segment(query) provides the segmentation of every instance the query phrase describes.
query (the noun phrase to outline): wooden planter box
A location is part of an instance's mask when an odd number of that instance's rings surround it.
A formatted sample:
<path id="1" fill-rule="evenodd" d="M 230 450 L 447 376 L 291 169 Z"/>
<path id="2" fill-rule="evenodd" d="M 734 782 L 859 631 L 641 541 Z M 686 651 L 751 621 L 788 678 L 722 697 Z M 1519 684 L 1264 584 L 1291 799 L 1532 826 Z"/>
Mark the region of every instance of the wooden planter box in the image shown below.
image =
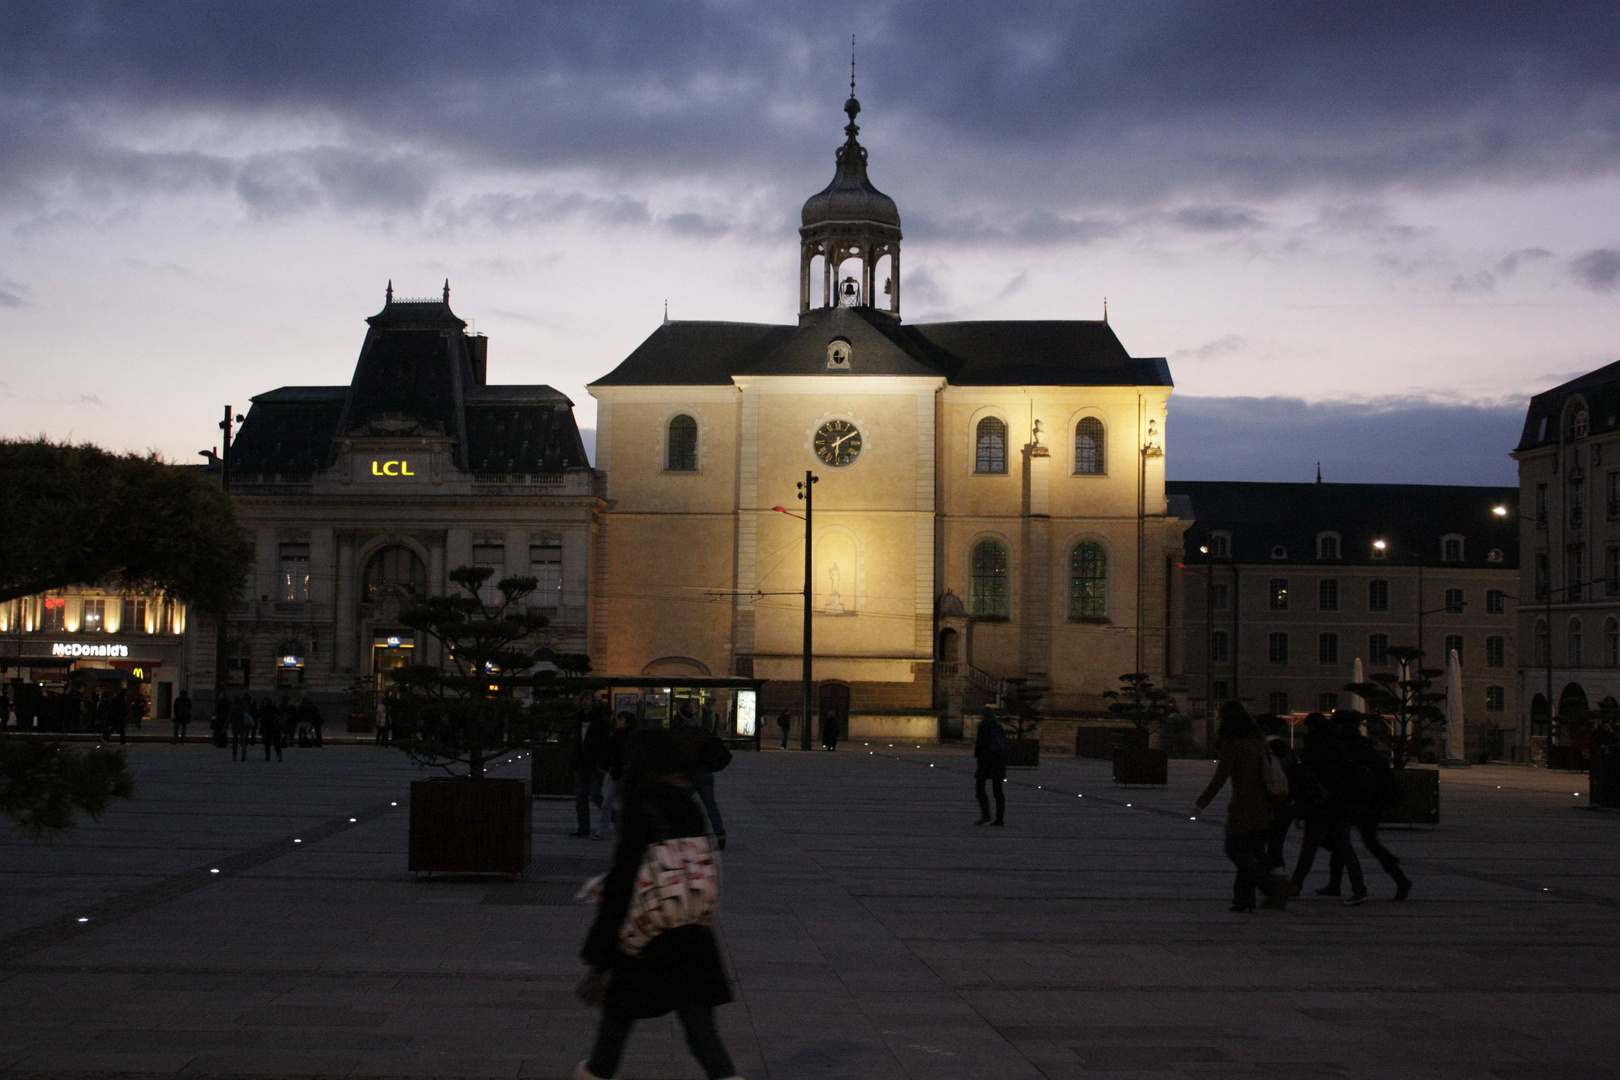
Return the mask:
<path id="1" fill-rule="evenodd" d="M 1549 770 L 1584 771 L 1588 768 L 1588 763 L 1580 748 L 1576 746 L 1552 746 L 1547 748 L 1547 763 Z"/>
<path id="2" fill-rule="evenodd" d="M 1040 746 L 1037 739 L 1011 739 L 1009 743 L 1007 762 L 1008 768 L 1027 768 L 1032 769 L 1039 767 Z"/>
<path id="3" fill-rule="evenodd" d="M 371 733 L 374 729 L 374 717 L 367 713 L 351 713 L 347 715 L 346 729 L 347 733 Z"/>
<path id="4" fill-rule="evenodd" d="M 456 777 L 434 777 L 411 781 L 408 869 L 414 872 L 522 874 L 530 863 L 532 836 L 532 802 L 527 781 L 512 779 L 473 780 Z"/>
<path id="5" fill-rule="evenodd" d="M 534 798 L 574 798 L 574 780 L 568 747 L 560 742 L 536 743 L 531 749 L 531 791 Z"/>
<path id="6" fill-rule="evenodd" d="M 1168 784 L 1168 754 L 1164 749 L 1138 748 L 1117 748 L 1113 758 L 1113 780 L 1117 786 L 1164 786 Z"/>
<path id="7" fill-rule="evenodd" d="M 1595 807 L 1620 808 L 1620 751 L 1600 744 L 1592 749 L 1589 777 L 1589 805 Z"/>
<path id="8" fill-rule="evenodd" d="M 1439 770 L 1407 768 L 1395 771 L 1395 776 L 1400 785 L 1400 794 L 1392 805 L 1386 808 L 1381 819 L 1384 824 L 1439 824 Z"/>

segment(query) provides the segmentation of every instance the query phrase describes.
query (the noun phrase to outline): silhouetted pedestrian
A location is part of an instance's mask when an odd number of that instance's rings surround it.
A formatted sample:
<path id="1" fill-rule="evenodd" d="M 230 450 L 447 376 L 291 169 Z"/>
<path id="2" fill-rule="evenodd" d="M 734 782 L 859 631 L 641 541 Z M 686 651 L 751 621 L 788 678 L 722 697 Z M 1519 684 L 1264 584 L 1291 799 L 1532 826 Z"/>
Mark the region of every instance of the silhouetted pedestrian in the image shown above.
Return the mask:
<path id="1" fill-rule="evenodd" d="M 320 710 L 309 697 L 305 697 L 299 705 L 298 712 L 301 724 L 306 726 L 313 739 L 313 746 L 319 748 L 323 746 L 323 736 L 324 718 Z"/>
<path id="2" fill-rule="evenodd" d="M 1010 745 L 1004 729 L 991 709 L 985 708 L 982 713 L 975 739 L 974 756 L 976 760 L 975 777 L 975 795 L 981 811 L 978 825 L 1004 826 L 1005 804 L 1004 788 Z M 990 800 L 986 792 L 986 782 L 992 785 L 996 812 L 992 821 L 990 810 Z"/>
<path id="3" fill-rule="evenodd" d="M 1410 894 L 1412 883 L 1401 868 L 1400 860 L 1379 840 L 1378 827 L 1394 789 L 1395 777 L 1388 761 L 1371 740 L 1361 733 L 1359 714 L 1338 710 L 1331 718 L 1348 770 L 1354 781 L 1354 801 L 1348 808 L 1348 824 L 1359 833 L 1364 847 L 1396 885 L 1394 900 L 1402 901 Z M 1329 891 L 1338 891 L 1345 861 L 1336 855 L 1330 861 Z M 1344 847 L 1351 847 L 1348 835 Z"/>
<path id="4" fill-rule="evenodd" d="M 635 727 L 635 713 L 621 710 L 614 718 L 614 725 L 610 738 L 603 786 L 601 810 L 598 822 L 592 834 L 595 839 L 603 839 L 608 830 L 616 827 L 620 816 L 620 794 L 626 769 L 628 765 L 628 754 Z"/>
<path id="5" fill-rule="evenodd" d="M 824 712 L 820 719 L 821 743 L 824 749 L 831 751 L 835 751 L 840 737 L 840 719 L 836 712 Z"/>
<path id="6" fill-rule="evenodd" d="M 1290 797 L 1278 803 L 1278 810 L 1268 831 L 1266 847 L 1266 870 L 1273 874 L 1285 873 L 1286 867 L 1284 848 L 1288 832 L 1296 820 L 1296 810 L 1290 789 Z M 1298 759 L 1288 744 L 1286 736 L 1287 723 L 1276 714 L 1264 714 L 1255 718 L 1262 731 L 1269 751 L 1277 758 L 1285 773 L 1291 776 L 1298 765 Z"/>
<path id="7" fill-rule="evenodd" d="M 1195 816 L 1202 813 L 1230 778 L 1233 787 L 1226 822 L 1225 853 L 1235 868 L 1231 912 L 1253 912 L 1258 888 L 1267 887 L 1266 907 L 1284 907 L 1288 892 L 1286 880 L 1265 874 L 1265 852 L 1267 836 L 1277 814 L 1277 804 L 1267 790 L 1262 772 L 1265 756 L 1270 752 L 1256 723 L 1237 701 L 1227 701 L 1221 706 L 1218 736 L 1219 759 L 1216 772 L 1196 803 Z"/>
<path id="8" fill-rule="evenodd" d="M 591 1056 L 574 1070 L 575 1080 L 604 1080 L 615 1075 L 626 1040 L 637 1020 L 677 1013 L 690 1048 L 710 1080 L 735 1076 L 735 1068 L 716 1027 L 713 1009 L 733 999 L 711 925 L 718 906 L 720 878 L 714 840 L 707 833 L 703 810 L 693 794 L 675 737 L 669 732 L 653 728 L 635 735 L 625 780 L 620 834 L 612 867 L 602 883 L 599 908 L 580 955 L 592 969 L 578 988 L 581 999 L 603 1011 Z"/>
<path id="9" fill-rule="evenodd" d="M 781 749 L 787 749 L 789 744 L 789 738 L 792 722 L 792 714 L 787 710 L 782 710 L 778 716 L 776 722 L 781 732 Z"/>
<path id="10" fill-rule="evenodd" d="M 1311 869 L 1319 846 L 1326 845 L 1331 855 L 1338 855 L 1350 878 L 1352 894 L 1345 902 L 1352 905 L 1364 904 L 1367 894 L 1359 861 L 1350 845 L 1348 830 L 1350 808 L 1357 802 L 1356 781 L 1349 768 L 1344 749 L 1327 717 L 1314 711 L 1305 720 L 1306 731 L 1300 756 L 1303 763 L 1324 787 L 1327 798 L 1304 814 L 1304 834 L 1292 877 L 1291 892 L 1296 895 L 1301 891 Z M 1340 885 L 1334 879 L 1327 887 L 1316 890 L 1319 896 L 1340 896 Z"/>
<path id="11" fill-rule="evenodd" d="M 714 774 L 726 768 L 733 756 L 722 740 L 714 733 L 698 725 L 696 713 L 689 700 L 684 702 L 672 722 L 671 731 L 676 734 L 684 758 L 691 765 L 690 780 L 709 818 L 710 832 L 716 837 L 719 849 L 724 850 L 726 846 L 726 830 L 715 796 Z"/>
<path id="12" fill-rule="evenodd" d="M 173 741 L 178 744 L 185 740 L 193 709 L 193 703 L 187 691 L 183 688 L 172 704 L 171 711 L 173 730 Z"/>
<path id="13" fill-rule="evenodd" d="M 252 734 L 254 721 L 246 697 L 239 695 L 230 701 L 228 714 L 229 718 L 230 745 L 233 760 L 246 761 L 249 747 L 252 743 Z"/>
<path id="14" fill-rule="evenodd" d="M 579 839 L 591 836 L 590 815 L 592 802 L 600 806 L 602 777 L 611 737 L 611 731 L 605 707 L 593 694 L 581 695 L 578 712 L 568 734 L 571 764 L 575 785 L 576 830 L 570 835 Z"/>
<path id="15" fill-rule="evenodd" d="M 282 760 L 282 745 L 284 737 L 284 718 L 280 709 L 266 697 L 261 703 L 262 714 L 259 719 L 259 734 L 263 744 L 265 760 L 269 763 L 273 751 L 278 762 Z"/>

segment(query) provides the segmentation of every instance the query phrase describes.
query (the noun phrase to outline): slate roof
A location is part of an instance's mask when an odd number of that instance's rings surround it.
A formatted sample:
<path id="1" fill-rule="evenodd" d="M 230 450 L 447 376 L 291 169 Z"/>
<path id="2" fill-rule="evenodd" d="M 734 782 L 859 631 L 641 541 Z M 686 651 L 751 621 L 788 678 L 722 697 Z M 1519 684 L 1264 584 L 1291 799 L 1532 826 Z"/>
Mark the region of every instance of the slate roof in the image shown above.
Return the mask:
<path id="1" fill-rule="evenodd" d="M 349 386 L 283 387 L 254 397 L 231 451 L 231 469 L 235 476 L 307 477 L 333 464 L 333 441 L 342 435 L 441 433 L 454 438 L 456 466 L 477 473 L 537 473 L 589 467 L 569 398 L 547 385 L 488 386 L 478 384 L 464 321 L 453 314 L 447 301 L 392 301 L 368 320 L 369 327 Z"/>
<path id="2" fill-rule="evenodd" d="M 1565 406 L 1572 396 L 1579 394 L 1587 401 L 1589 417 L 1589 433 L 1596 434 L 1620 429 L 1620 360 L 1576 378 L 1532 397 L 1528 407 L 1520 441 L 1515 450 L 1521 451 L 1557 444 Z"/>
<path id="3" fill-rule="evenodd" d="M 1185 560 L 1197 564 L 1206 558 L 1199 550 L 1214 530 L 1230 532 L 1233 561 L 1241 564 L 1382 565 L 1516 569 L 1519 564 L 1518 488 L 1432 485 L 1167 481 L 1166 494 L 1189 498 L 1195 523 L 1184 535 Z M 1316 559 L 1318 534 L 1323 532 L 1339 533 L 1341 558 L 1332 561 Z M 1464 561 L 1441 563 L 1441 537 L 1456 533 L 1464 538 Z M 1386 540 L 1386 559 L 1372 559 L 1373 540 Z M 1488 557 L 1493 548 L 1502 551 L 1502 561 L 1492 562 Z M 1272 558 L 1272 550 L 1280 545 L 1287 551 L 1284 558 Z M 1499 504 L 1510 509 L 1505 517 L 1492 513 Z"/>
<path id="4" fill-rule="evenodd" d="M 872 308 L 817 308 L 801 317 L 799 325 L 710 322 L 671 322 L 659 327 L 619 365 L 590 386 L 631 386 L 728 385 L 738 375 L 820 374 L 832 378 L 903 374 L 942 377 L 955 386 L 1055 385 L 1060 386 L 1174 385 L 1164 358 L 1131 358 L 1105 321 L 988 321 L 906 324 Z M 826 347 L 837 336 L 851 342 L 851 372 L 827 372 Z"/>

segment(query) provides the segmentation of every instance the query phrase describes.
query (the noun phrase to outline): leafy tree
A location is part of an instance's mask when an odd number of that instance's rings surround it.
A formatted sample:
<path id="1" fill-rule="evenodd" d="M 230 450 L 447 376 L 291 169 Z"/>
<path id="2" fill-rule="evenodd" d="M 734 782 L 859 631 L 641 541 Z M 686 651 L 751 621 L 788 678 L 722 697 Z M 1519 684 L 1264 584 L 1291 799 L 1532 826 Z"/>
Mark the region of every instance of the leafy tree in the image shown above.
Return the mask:
<path id="1" fill-rule="evenodd" d="M 241 535 L 230 499 L 196 469 L 167 464 L 155 455 L 113 454 L 88 444 L 61 444 L 42 440 L 0 440 L 0 602 L 73 585 L 105 585 L 136 592 L 162 592 L 213 613 L 233 600 L 251 564 L 251 548 Z"/>
<path id="2" fill-rule="evenodd" d="M 538 587 L 534 577 L 508 577 L 497 582 L 500 601 L 487 605 L 478 591 L 493 574 L 491 568 L 461 566 L 447 575 L 462 591 L 448 595 L 424 597 L 401 613 L 401 621 L 441 644 L 445 660 L 440 665 L 412 664 L 396 670 L 394 691 L 390 698 L 397 743 L 420 765 L 455 773 L 462 768 L 471 779 L 483 778 L 486 761 L 529 744 L 533 718 L 513 694 L 514 685 L 534 663 L 531 640 L 548 622 L 543 616 L 522 608 L 520 603 Z"/>
<path id="3" fill-rule="evenodd" d="M 1347 684 L 1345 689 L 1362 697 L 1370 714 L 1387 718 L 1386 740 L 1390 748 L 1393 768 L 1402 769 L 1412 760 L 1421 756 L 1433 743 L 1424 728 L 1432 726 L 1443 727 L 1445 694 L 1431 689 L 1436 678 L 1444 675 L 1443 670 L 1421 667 L 1423 651 L 1413 646 L 1390 647 L 1387 653 L 1397 669 L 1393 672 L 1380 672 L 1373 675 L 1371 681 Z"/>
<path id="4" fill-rule="evenodd" d="M 0 736 L 0 812 L 36 838 L 65 830 L 73 824 L 75 809 L 97 821 L 114 798 L 131 799 L 134 789 L 123 751 L 100 747 L 85 750 L 27 736 L 11 734 Z"/>
<path id="5" fill-rule="evenodd" d="M 1147 673 L 1135 672 L 1120 675 L 1120 690 L 1105 691 L 1103 695 L 1110 703 L 1107 708 L 1114 715 L 1130 722 L 1133 726 L 1131 742 L 1135 747 L 1144 748 L 1149 746 L 1152 736 L 1156 731 L 1166 735 L 1175 735 L 1176 721 L 1180 719 L 1178 706 L 1168 692 L 1156 687 Z"/>

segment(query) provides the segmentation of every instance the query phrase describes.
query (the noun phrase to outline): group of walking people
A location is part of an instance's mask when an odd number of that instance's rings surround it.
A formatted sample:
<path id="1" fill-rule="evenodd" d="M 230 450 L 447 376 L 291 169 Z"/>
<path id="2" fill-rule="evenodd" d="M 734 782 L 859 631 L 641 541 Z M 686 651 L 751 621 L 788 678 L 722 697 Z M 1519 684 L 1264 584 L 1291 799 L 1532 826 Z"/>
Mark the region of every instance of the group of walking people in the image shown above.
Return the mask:
<path id="1" fill-rule="evenodd" d="M 306 697 L 296 703 L 285 693 L 279 700 L 266 696 L 255 702 L 246 693 L 227 698 L 222 696 L 218 701 L 212 727 L 215 745 L 222 748 L 229 746 L 233 760 L 247 761 L 251 746 L 262 744 L 265 760 L 283 760 L 282 751 L 295 739 L 300 747 L 321 747 L 324 743 L 324 718 L 315 703 Z"/>
<path id="2" fill-rule="evenodd" d="M 1301 750 L 1296 754 L 1286 736 L 1286 722 L 1274 715 L 1251 717 L 1238 702 L 1228 702 L 1221 707 L 1217 742 L 1219 757 L 1216 772 L 1196 803 L 1195 816 L 1202 814 L 1229 780 L 1232 787 L 1226 824 L 1225 852 L 1235 868 L 1231 911 L 1252 912 L 1262 892 L 1266 908 L 1283 908 L 1289 899 L 1301 894 L 1320 848 L 1330 853 L 1329 881 L 1316 894 L 1341 897 L 1346 875 L 1351 889 L 1343 902 L 1354 907 L 1370 897 L 1359 858 L 1351 842 L 1352 828 L 1395 885 L 1394 900 L 1405 900 L 1413 887 L 1398 859 L 1379 839 L 1378 828 L 1383 811 L 1396 796 L 1395 779 L 1388 761 L 1361 729 L 1361 714 L 1344 711 L 1308 714 Z M 1288 873 L 1284 849 L 1289 832 L 1297 826 L 1303 831 L 1292 874 Z"/>

